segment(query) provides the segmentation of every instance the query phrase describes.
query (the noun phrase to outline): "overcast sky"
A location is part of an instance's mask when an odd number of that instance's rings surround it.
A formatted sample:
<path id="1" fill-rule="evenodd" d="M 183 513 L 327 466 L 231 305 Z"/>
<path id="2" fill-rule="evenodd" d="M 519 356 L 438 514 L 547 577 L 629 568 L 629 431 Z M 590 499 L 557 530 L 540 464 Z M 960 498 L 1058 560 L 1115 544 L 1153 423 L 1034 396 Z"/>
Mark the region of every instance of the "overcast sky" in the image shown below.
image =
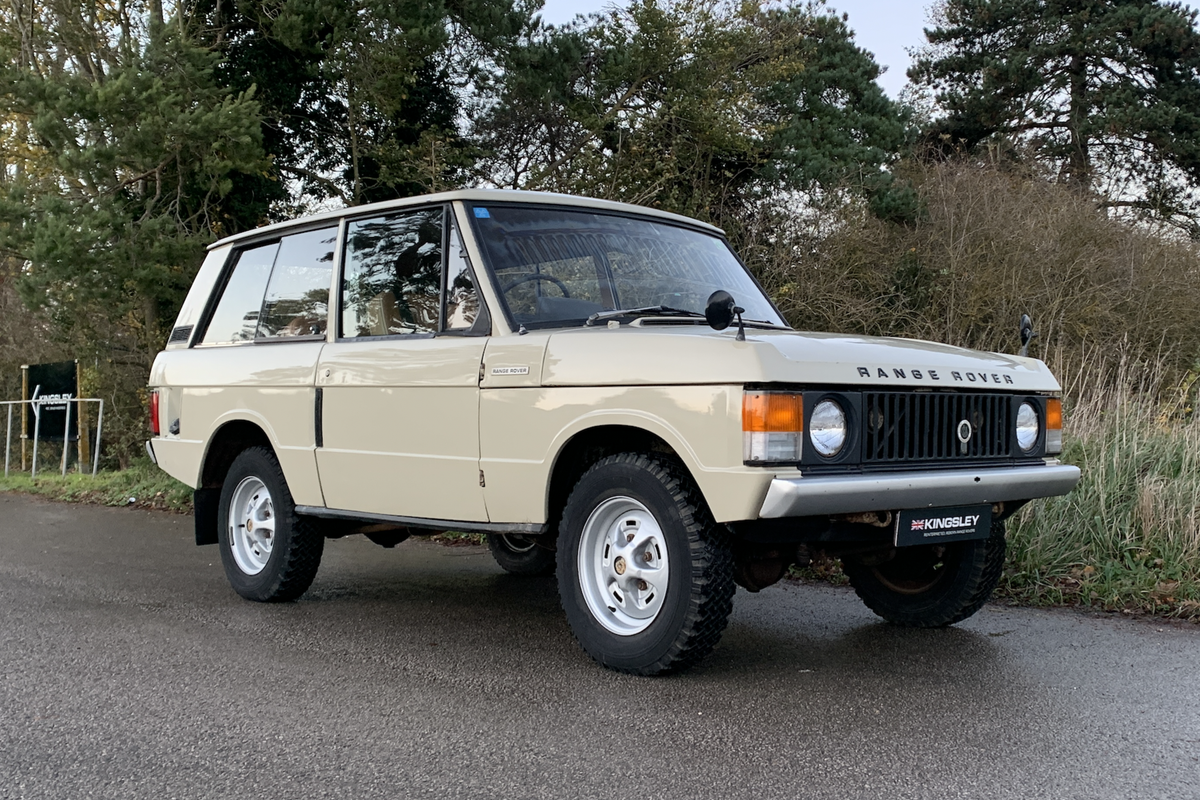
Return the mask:
<path id="1" fill-rule="evenodd" d="M 931 3 L 926 0 L 828 0 L 828 7 L 849 15 L 848 25 L 855 31 L 857 44 L 874 54 L 877 62 L 887 68 L 879 82 L 891 97 L 896 98 L 907 81 L 906 74 L 909 64 L 908 50 L 924 45 L 923 29 L 927 23 L 926 14 Z M 596 12 L 614 4 L 613 0 L 545 0 L 542 17 L 547 23 L 560 24 L 568 21 L 578 14 Z M 1200 0 L 1183 3 L 1192 8 L 1200 8 Z M 626 5 L 622 1 L 615 5 Z"/>

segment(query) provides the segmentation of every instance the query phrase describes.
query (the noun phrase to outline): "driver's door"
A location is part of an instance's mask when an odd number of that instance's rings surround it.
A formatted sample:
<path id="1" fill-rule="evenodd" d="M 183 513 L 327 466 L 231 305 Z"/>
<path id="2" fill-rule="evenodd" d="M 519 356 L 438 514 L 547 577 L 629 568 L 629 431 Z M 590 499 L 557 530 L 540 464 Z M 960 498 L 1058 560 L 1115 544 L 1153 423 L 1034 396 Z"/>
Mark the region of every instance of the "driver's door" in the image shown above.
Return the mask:
<path id="1" fill-rule="evenodd" d="M 333 509 L 442 520 L 488 521 L 479 474 L 479 372 L 487 337 L 486 315 L 481 312 L 474 279 L 455 231 L 448 229 L 448 210 L 440 205 L 347 222 L 340 296 L 340 327 L 337 340 L 324 348 L 316 373 L 322 397 L 321 419 L 322 439 L 317 449 L 317 463 L 326 505 Z"/>

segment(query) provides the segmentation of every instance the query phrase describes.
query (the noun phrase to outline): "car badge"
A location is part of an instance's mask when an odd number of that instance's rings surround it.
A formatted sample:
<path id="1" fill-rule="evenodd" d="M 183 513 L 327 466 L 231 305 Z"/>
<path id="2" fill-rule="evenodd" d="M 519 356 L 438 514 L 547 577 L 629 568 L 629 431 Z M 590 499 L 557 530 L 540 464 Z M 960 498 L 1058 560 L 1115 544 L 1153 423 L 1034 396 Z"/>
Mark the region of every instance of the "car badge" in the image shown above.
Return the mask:
<path id="1" fill-rule="evenodd" d="M 958 439 L 960 443 L 960 451 L 964 456 L 968 451 L 968 445 L 973 433 L 973 427 L 969 420 L 964 419 L 959 422 L 957 426 L 956 433 Z"/>

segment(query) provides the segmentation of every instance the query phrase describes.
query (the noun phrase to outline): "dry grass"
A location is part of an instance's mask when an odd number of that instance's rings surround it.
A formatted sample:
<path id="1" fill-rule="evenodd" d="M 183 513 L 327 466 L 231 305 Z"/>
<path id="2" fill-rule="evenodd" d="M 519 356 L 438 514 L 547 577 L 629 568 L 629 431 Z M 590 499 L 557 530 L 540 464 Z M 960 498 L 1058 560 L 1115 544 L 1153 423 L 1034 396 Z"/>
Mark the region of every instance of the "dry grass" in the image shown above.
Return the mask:
<path id="1" fill-rule="evenodd" d="M 1145 394 L 1107 393 L 1074 405 L 1067 416 L 1067 447 L 1064 459 L 1081 467 L 1082 481 L 1070 495 L 1032 502 L 1010 524 L 1010 553 L 1001 592 L 1033 603 L 1076 604 L 1112 610 L 1148 612 L 1200 619 L 1200 419 L 1175 402 L 1157 402 Z"/>

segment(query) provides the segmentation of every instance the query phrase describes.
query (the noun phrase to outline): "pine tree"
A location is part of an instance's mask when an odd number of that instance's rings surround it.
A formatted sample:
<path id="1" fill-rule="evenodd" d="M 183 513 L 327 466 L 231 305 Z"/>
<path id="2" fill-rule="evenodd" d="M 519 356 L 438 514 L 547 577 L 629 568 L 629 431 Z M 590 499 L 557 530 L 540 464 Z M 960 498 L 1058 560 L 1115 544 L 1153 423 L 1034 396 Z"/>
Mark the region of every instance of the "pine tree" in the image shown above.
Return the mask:
<path id="1" fill-rule="evenodd" d="M 915 84 L 932 91 L 944 115 L 932 124 L 926 140 L 941 149 L 973 149 L 981 144 L 1002 141 L 1029 148 L 1057 180 L 1101 194 L 1103 204 L 1173 221 L 1200 235 L 1196 188 L 1200 181 L 1200 34 L 1196 29 L 1196 13 L 1177 4 L 1143 0 L 946 0 L 937 8 L 937 27 L 926 31 L 930 45 L 908 73 Z"/>
<path id="2" fill-rule="evenodd" d="M 62 336 L 102 349 L 116 337 L 146 365 L 165 340 L 163 329 L 180 303 L 208 243 L 219 235 L 255 225 L 266 207 L 227 203 L 235 174 L 262 172 L 268 165 L 261 148 L 259 110 L 250 91 L 232 95 L 213 81 L 214 54 L 192 42 L 181 19 L 162 20 L 160 3 L 97 8 L 92 2 L 57 3 L 26 17 L 14 12 L 3 19 L 8 46 L 0 70 L 0 100 L 5 118 L 9 159 L 0 188 L 0 246 L 26 263 L 19 286 L 29 305 L 52 309 Z"/>

